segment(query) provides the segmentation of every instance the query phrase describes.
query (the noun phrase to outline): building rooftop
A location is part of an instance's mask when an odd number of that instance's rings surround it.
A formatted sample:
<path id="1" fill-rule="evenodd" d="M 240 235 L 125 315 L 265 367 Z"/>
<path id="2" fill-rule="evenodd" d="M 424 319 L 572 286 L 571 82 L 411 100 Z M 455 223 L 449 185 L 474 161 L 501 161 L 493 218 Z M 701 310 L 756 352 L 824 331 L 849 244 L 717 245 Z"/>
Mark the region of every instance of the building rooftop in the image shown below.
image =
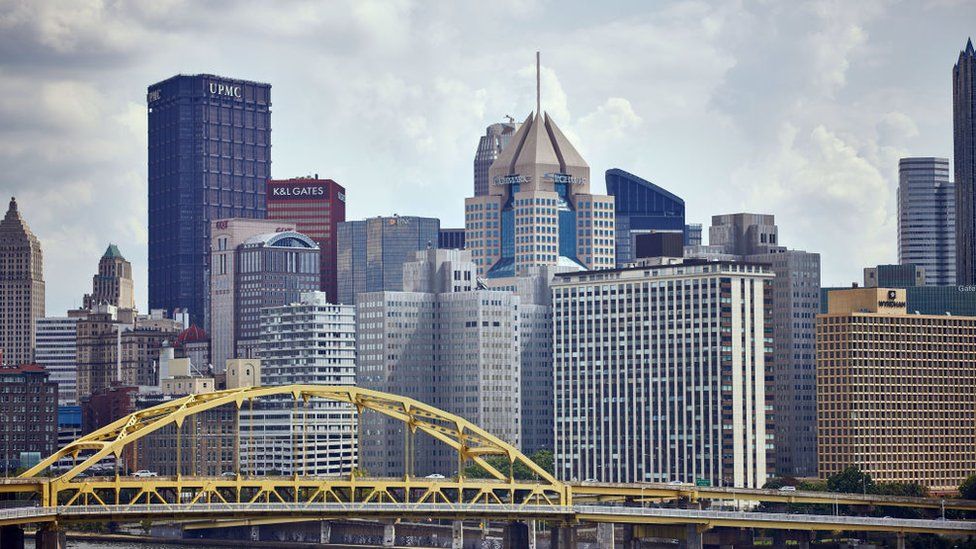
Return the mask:
<path id="1" fill-rule="evenodd" d="M 43 366 L 36 364 L 23 364 L 16 366 L 8 366 L 0 367 L 0 375 L 9 375 L 23 373 L 46 373 L 47 371 Z"/>

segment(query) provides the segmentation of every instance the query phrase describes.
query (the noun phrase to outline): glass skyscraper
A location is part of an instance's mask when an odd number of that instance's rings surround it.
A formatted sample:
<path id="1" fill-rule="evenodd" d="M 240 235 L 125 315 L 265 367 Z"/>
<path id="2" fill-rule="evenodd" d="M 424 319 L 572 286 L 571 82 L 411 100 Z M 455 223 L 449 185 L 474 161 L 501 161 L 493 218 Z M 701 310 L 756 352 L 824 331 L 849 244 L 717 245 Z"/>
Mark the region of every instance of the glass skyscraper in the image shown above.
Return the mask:
<path id="1" fill-rule="evenodd" d="M 182 309 L 189 312 L 193 323 L 205 324 L 210 221 L 223 218 L 265 218 L 265 192 L 271 164 L 270 85 L 205 74 L 201 75 L 179 75 L 149 86 L 147 95 L 148 115 L 148 140 L 149 308 Z"/>
<path id="2" fill-rule="evenodd" d="M 481 136 L 474 161 L 474 188 L 475 196 L 489 195 L 489 170 L 494 161 L 506 146 L 521 125 L 510 118 L 509 122 L 493 124 L 487 127 L 485 135 Z"/>
<path id="3" fill-rule="evenodd" d="M 924 157 L 920 158 L 902 158 L 899 163 L 898 211 L 898 263 L 919 265 L 925 268 L 926 285 L 951 285 L 955 283 L 955 195 L 954 186 L 949 176 L 949 159 Z"/>
<path id="4" fill-rule="evenodd" d="M 956 196 L 956 283 L 968 285 L 976 284 L 976 211 L 973 206 L 976 201 L 976 52 L 970 39 L 964 51 L 960 52 L 958 61 L 953 70 L 954 165 Z"/>
<path id="5" fill-rule="evenodd" d="M 675 232 L 683 235 L 685 228 L 685 205 L 683 199 L 654 184 L 626 171 L 614 168 L 607 171 L 605 175 L 607 193 L 615 198 L 615 213 L 616 219 L 615 248 L 616 262 L 619 267 L 634 261 L 633 245 L 633 235 L 654 232 Z"/>

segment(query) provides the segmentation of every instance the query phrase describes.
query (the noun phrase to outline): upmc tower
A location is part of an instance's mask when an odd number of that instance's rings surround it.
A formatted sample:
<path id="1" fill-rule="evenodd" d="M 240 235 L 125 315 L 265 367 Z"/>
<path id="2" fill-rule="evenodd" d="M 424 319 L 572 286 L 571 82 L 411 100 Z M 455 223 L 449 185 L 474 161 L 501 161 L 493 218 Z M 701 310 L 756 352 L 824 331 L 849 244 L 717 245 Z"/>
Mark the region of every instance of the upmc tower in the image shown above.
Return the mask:
<path id="1" fill-rule="evenodd" d="M 204 324 L 211 220 L 229 218 L 265 218 L 265 189 L 271 166 L 270 85 L 210 75 L 179 75 L 150 86 L 147 93 L 148 115 L 148 136 L 149 308 L 186 309 L 195 323 Z"/>
<path id="2" fill-rule="evenodd" d="M 295 178 L 287 180 L 269 180 L 267 188 L 267 219 L 272 220 L 280 220 L 294 223 L 295 230 L 310 237 L 319 245 L 321 257 L 321 290 L 326 293 L 329 303 L 337 303 L 337 267 L 336 263 L 337 243 L 337 223 L 345 221 L 345 189 L 334 181 L 329 179 L 319 179 L 317 173 L 315 177 Z"/>

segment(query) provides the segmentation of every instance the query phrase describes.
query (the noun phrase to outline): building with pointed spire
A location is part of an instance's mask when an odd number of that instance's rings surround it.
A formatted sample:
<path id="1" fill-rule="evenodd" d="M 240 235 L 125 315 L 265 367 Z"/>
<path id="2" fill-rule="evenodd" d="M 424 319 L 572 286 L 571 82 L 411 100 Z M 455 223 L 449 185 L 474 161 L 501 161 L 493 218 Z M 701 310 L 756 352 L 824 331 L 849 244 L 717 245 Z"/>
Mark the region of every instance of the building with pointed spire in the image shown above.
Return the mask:
<path id="1" fill-rule="evenodd" d="M 465 203 L 466 236 L 464 245 L 471 251 L 480 275 L 495 278 L 526 275 L 532 266 L 559 265 L 590 269 L 614 268 L 614 199 L 608 196 L 590 194 L 590 167 L 546 112 L 538 109 L 528 116 L 489 170 L 489 190 L 487 195 L 468 198 Z"/>
<path id="2" fill-rule="evenodd" d="M 99 261 L 97 274 L 93 275 L 92 286 L 92 293 L 84 295 L 83 304 L 84 308 L 90 310 L 96 305 L 103 304 L 112 305 L 121 309 L 135 309 L 134 288 L 131 263 L 125 259 L 115 244 L 110 244 Z"/>
<path id="3" fill-rule="evenodd" d="M 18 365 L 32 362 L 35 342 L 35 328 L 36 320 L 45 316 L 45 285 L 43 275 L 43 261 L 40 243 L 20 214 L 15 198 L 11 198 L 8 209 L 0 225 L 0 347 L 3 363 L 9 365 Z"/>
<path id="4" fill-rule="evenodd" d="M 956 202 L 956 283 L 962 285 L 976 285 L 976 210 L 974 206 L 976 202 L 976 52 L 970 39 L 967 43 L 965 50 L 961 51 L 953 72 L 954 169 Z"/>

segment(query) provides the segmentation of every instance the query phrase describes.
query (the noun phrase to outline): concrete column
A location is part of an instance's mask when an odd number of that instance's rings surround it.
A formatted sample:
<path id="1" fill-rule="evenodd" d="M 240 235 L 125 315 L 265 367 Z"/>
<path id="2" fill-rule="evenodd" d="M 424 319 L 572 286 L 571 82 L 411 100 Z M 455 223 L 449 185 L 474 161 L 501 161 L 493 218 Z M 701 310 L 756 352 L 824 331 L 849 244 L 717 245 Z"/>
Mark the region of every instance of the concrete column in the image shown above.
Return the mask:
<path id="1" fill-rule="evenodd" d="M 522 522 L 516 522 L 512 521 L 504 529 L 503 549 L 523 549 L 529 547 L 529 536 L 528 525 Z"/>
<path id="2" fill-rule="evenodd" d="M 394 524 L 385 524 L 383 532 L 383 547 L 393 547 L 395 544 L 395 528 Z"/>
<path id="3" fill-rule="evenodd" d="M 35 549 L 63 549 L 67 547 L 65 532 L 55 527 L 47 527 L 37 530 L 35 536 Z M 6 548 L 6 544 L 2 547 Z"/>
<path id="4" fill-rule="evenodd" d="M 614 523 L 597 523 L 596 536 L 598 545 L 600 549 L 614 549 Z"/>
<path id="5" fill-rule="evenodd" d="M 536 549 L 537 547 L 536 535 L 537 525 L 535 519 L 531 519 L 526 522 L 528 529 L 528 549 Z"/>
<path id="6" fill-rule="evenodd" d="M 0 546 L 4 549 L 24 549 L 24 531 L 20 526 L 0 526 Z"/>
<path id="7" fill-rule="evenodd" d="M 330 543 L 331 539 L 331 523 L 327 521 L 320 521 L 320 529 L 319 544 L 325 544 Z"/>
<path id="8" fill-rule="evenodd" d="M 452 521 L 452 542 L 451 549 L 463 549 L 464 543 L 464 539 L 463 522 L 459 520 Z"/>
<path id="9" fill-rule="evenodd" d="M 558 526 L 551 529 L 551 549 L 577 549 L 577 530 L 575 526 Z"/>
<path id="10" fill-rule="evenodd" d="M 798 541 L 798 549 L 810 549 L 810 545 L 812 534 L 812 532 L 803 531 L 800 534 Z"/>
<path id="11" fill-rule="evenodd" d="M 251 541 L 260 541 L 260 527 L 255 525 L 250 527 L 250 531 L 249 533 Z"/>
<path id="12" fill-rule="evenodd" d="M 703 549 L 702 534 L 698 529 L 697 524 L 686 524 L 685 545 L 686 549 Z"/>
<path id="13" fill-rule="evenodd" d="M 898 532 L 897 534 L 897 538 L 896 545 L 897 549 L 905 549 L 906 545 L 905 540 L 905 533 L 903 532 Z"/>

